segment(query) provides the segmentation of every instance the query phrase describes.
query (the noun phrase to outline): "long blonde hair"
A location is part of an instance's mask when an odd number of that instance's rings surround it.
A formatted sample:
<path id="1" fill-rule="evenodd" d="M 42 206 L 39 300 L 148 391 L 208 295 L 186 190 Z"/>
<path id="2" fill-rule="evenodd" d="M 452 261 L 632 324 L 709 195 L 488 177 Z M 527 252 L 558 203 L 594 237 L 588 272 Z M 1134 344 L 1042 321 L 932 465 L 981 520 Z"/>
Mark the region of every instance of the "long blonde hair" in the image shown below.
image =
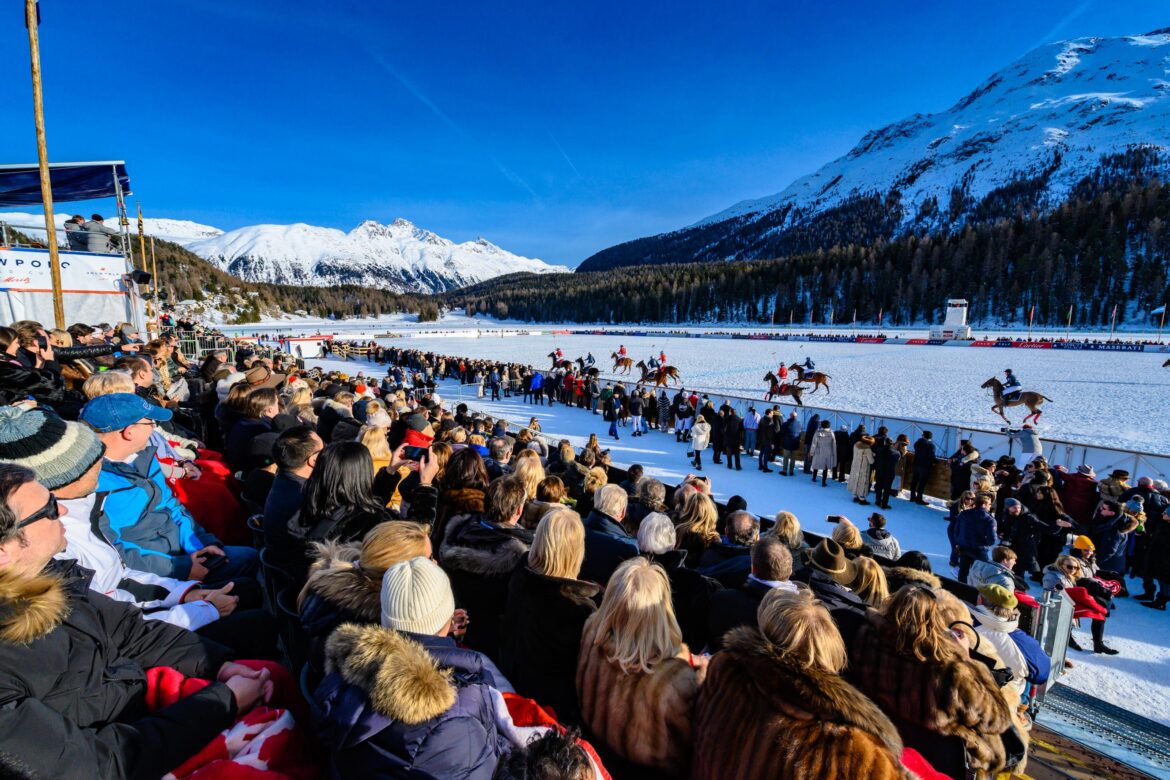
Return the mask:
<path id="1" fill-rule="evenodd" d="M 598 611 L 586 621 L 585 632 L 594 630 L 594 646 L 606 648 L 608 660 L 629 674 L 648 673 L 660 662 L 675 656 L 686 648 L 672 606 L 670 584 L 664 568 L 641 557 L 634 557 L 620 564 L 610 579 Z"/>
<path id="2" fill-rule="evenodd" d="M 545 477 L 545 472 L 539 457 L 534 451 L 525 449 L 520 451 L 513 461 L 514 474 L 520 478 L 525 488 L 527 500 L 531 501 L 536 498 L 538 486 Z"/>
<path id="3" fill-rule="evenodd" d="M 807 589 L 794 592 L 774 587 L 765 595 L 757 609 L 757 619 L 761 633 L 776 646 L 784 660 L 802 670 L 814 670 L 838 675 L 846 667 L 847 655 L 844 642 L 829 611 Z"/>
<path id="4" fill-rule="evenodd" d="M 834 528 L 831 535 L 832 540 L 836 542 L 844 549 L 850 551 L 854 551 L 858 550 L 862 547 L 863 543 L 859 529 L 849 520 L 842 518 Z"/>
<path id="5" fill-rule="evenodd" d="M 308 386 L 298 382 L 296 387 L 287 395 L 284 404 L 284 408 L 287 412 L 296 406 L 305 405 L 311 405 L 313 392 Z"/>
<path id="6" fill-rule="evenodd" d="M 717 524 L 718 514 L 714 502 L 704 494 L 699 492 L 694 492 L 686 497 L 684 504 L 678 518 L 679 522 L 675 529 L 680 542 L 686 534 L 695 534 L 706 543 L 718 538 Z"/>
<path id="7" fill-rule="evenodd" d="M 769 534 L 780 539 L 792 550 L 802 548 L 804 540 L 799 520 L 793 513 L 781 510 L 775 516 L 775 523 Z"/>
<path id="8" fill-rule="evenodd" d="M 866 556 L 860 556 L 854 561 L 856 569 L 856 576 L 850 588 L 871 607 L 879 608 L 889 596 L 888 584 L 884 569 L 874 560 Z"/>
<path id="9" fill-rule="evenodd" d="M 604 469 L 597 467 L 591 467 L 587 473 L 583 481 L 583 492 L 588 495 L 594 494 L 599 489 L 608 483 L 608 478 Z"/>
<path id="10" fill-rule="evenodd" d="M 558 507 L 546 512 L 537 525 L 529 552 L 528 565 L 533 571 L 546 576 L 567 579 L 576 579 L 579 575 L 585 552 L 584 541 L 584 527 L 578 512 Z"/>
<path id="11" fill-rule="evenodd" d="M 134 380 L 126 373 L 121 371 L 104 371 L 88 377 L 82 385 L 82 393 L 89 399 L 116 393 L 135 393 L 135 387 Z"/>

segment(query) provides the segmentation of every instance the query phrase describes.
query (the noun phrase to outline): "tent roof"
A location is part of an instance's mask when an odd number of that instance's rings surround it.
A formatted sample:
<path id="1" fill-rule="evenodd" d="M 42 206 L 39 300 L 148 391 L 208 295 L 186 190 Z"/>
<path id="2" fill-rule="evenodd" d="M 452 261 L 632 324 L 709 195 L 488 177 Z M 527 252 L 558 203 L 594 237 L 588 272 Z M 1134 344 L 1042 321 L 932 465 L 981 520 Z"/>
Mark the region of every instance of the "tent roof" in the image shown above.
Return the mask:
<path id="1" fill-rule="evenodd" d="M 124 196 L 131 194 L 129 180 L 124 161 L 99 161 L 95 162 L 58 163 L 50 164 L 50 177 L 54 202 L 65 202 L 114 197 L 116 193 L 114 179 L 115 171 Z M 23 165 L 0 165 L 0 206 L 18 206 L 42 204 L 38 164 Z"/>

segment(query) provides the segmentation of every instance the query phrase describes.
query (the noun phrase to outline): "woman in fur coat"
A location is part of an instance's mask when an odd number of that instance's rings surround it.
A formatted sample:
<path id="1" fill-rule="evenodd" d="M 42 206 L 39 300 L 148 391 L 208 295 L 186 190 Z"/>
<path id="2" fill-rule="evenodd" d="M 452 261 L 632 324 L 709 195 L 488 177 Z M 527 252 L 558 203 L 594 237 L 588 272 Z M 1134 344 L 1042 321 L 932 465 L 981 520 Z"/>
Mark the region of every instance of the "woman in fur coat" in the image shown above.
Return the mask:
<path id="1" fill-rule="evenodd" d="M 846 662 L 845 645 L 828 611 L 807 591 L 792 593 L 775 588 L 764 597 L 759 609 L 760 630 L 745 625 L 728 633 L 724 650 L 713 657 L 696 706 L 693 778 L 739 780 L 820 780 L 824 778 L 866 778 L 870 780 L 896 780 L 910 776 L 898 761 L 903 747 L 896 728 L 877 706 L 839 675 Z"/>
<path id="2" fill-rule="evenodd" d="M 987 779 L 1008 768 L 1002 734 L 1013 726 L 1009 707 L 987 667 L 969 657 L 968 647 L 949 630 L 937 593 L 923 586 L 912 586 L 896 592 L 882 611 L 871 615 L 870 621 L 858 632 L 850 648 L 850 675 L 856 685 L 893 719 L 945 737 L 958 737 L 965 745 L 968 763 L 978 779 Z"/>
<path id="3" fill-rule="evenodd" d="M 853 502 L 864 505 L 870 504 L 867 497 L 869 491 L 871 474 L 874 458 L 873 447 L 876 440 L 872 437 L 864 434 L 854 447 L 852 465 L 848 480 L 847 487 L 854 497 Z"/>
<path id="4" fill-rule="evenodd" d="M 706 671 L 707 657 L 693 655 L 681 639 L 681 632 L 672 610 L 670 585 L 664 569 L 638 556 L 623 562 L 610 578 L 600 609 L 585 622 L 578 660 L 576 684 L 582 719 L 591 734 L 618 757 L 635 765 L 624 774 L 608 756 L 604 760 L 615 776 L 644 777 L 655 771 L 681 777 L 689 771 L 694 726 L 693 706 Z"/>

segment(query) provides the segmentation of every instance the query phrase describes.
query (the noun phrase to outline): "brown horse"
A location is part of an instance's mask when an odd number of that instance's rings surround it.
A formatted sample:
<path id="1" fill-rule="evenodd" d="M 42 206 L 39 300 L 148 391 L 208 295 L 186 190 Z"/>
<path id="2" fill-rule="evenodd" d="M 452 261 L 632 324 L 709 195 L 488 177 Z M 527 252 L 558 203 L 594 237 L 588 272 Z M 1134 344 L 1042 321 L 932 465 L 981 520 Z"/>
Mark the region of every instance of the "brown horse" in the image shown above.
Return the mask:
<path id="1" fill-rule="evenodd" d="M 801 397 L 804 390 L 797 385 L 780 382 L 773 372 L 769 371 L 764 377 L 764 381 L 769 382 L 769 389 L 765 394 L 764 399 L 766 402 L 771 401 L 774 396 L 791 396 L 797 405 L 804 406 Z"/>
<path id="2" fill-rule="evenodd" d="M 634 366 L 634 361 L 630 358 L 621 356 L 616 352 L 611 353 L 611 357 L 614 361 L 613 371 L 617 373 L 619 368 L 622 369 L 621 373 L 625 374 L 629 374 Z"/>
<path id="3" fill-rule="evenodd" d="M 555 352 L 550 352 L 547 356 L 552 360 L 552 369 L 563 368 L 571 368 L 573 364 L 569 359 L 562 359 L 558 360 Z"/>
<path id="4" fill-rule="evenodd" d="M 644 361 L 638 361 L 636 365 L 642 372 L 643 376 L 640 382 L 647 383 L 653 381 L 656 387 L 666 387 L 668 379 L 675 383 L 681 384 L 681 380 L 677 368 L 669 365 L 663 365 L 655 369 L 649 368 Z"/>
<path id="5" fill-rule="evenodd" d="M 813 385 L 812 392 L 815 393 L 817 389 L 823 386 L 828 394 L 829 392 L 828 380 L 832 377 L 826 373 L 818 371 L 806 371 L 800 364 L 794 363 L 789 366 L 789 371 L 795 371 L 797 375 L 796 382 L 803 383 L 808 383 Z"/>
<path id="6" fill-rule="evenodd" d="M 1030 414 L 1024 417 L 1022 422 L 1026 423 L 1031 420 L 1037 423 L 1042 413 L 1040 406 L 1045 401 L 1053 402 L 1050 398 L 1036 392 L 1028 391 L 1021 392 L 1015 399 L 1005 402 L 1003 392 L 1003 384 L 997 377 L 992 377 L 981 385 L 981 389 L 992 388 L 995 402 L 991 408 L 1006 422 L 1011 423 L 1004 413 L 1004 408 L 1024 405 L 1030 410 Z"/>

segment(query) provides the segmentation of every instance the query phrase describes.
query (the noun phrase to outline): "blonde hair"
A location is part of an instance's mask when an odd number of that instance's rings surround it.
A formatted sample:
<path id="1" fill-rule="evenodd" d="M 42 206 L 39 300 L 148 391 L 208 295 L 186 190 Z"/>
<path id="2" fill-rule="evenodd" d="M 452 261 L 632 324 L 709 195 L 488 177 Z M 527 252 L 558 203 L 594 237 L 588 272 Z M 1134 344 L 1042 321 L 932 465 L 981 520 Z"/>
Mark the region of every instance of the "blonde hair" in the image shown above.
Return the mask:
<path id="1" fill-rule="evenodd" d="M 539 457 L 534 451 L 525 449 L 519 452 L 513 462 L 514 474 L 524 483 L 527 500 L 531 501 L 536 498 L 538 486 L 545 477 L 544 469 Z"/>
<path id="2" fill-rule="evenodd" d="M 380 592 L 383 576 L 388 569 L 400 562 L 427 555 L 429 536 L 427 527 L 421 524 L 407 521 L 388 521 L 376 525 L 370 529 L 360 543 L 343 544 L 333 541 L 312 544 L 316 560 L 312 565 L 307 581 L 298 598 L 298 609 L 308 593 L 312 592 L 320 579 L 336 569 L 329 563 L 335 560 L 345 563 L 362 575 L 361 584 L 370 591 Z"/>
<path id="3" fill-rule="evenodd" d="M 434 481 L 435 485 L 440 483 L 445 472 L 447 464 L 453 452 L 451 445 L 445 442 L 433 442 L 430 447 L 431 457 L 435 459 L 439 467 L 438 473 L 435 476 Z"/>
<path id="4" fill-rule="evenodd" d="M 530 569 L 546 576 L 567 579 L 576 579 L 579 575 L 585 552 L 584 541 L 584 526 L 578 513 L 572 510 L 556 507 L 545 513 L 537 525 L 529 552 L 528 565 Z"/>
<path id="5" fill-rule="evenodd" d="M 116 393 L 135 393 L 135 385 L 133 379 L 123 371 L 104 371 L 88 377 L 82 385 L 82 393 L 89 399 Z"/>
<path id="6" fill-rule="evenodd" d="M 672 606 L 670 584 L 664 568 L 641 557 L 634 557 L 620 564 L 610 579 L 598 611 L 586 621 L 586 633 L 595 627 L 594 646 L 606 648 L 608 660 L 629 674 L 648 673 L 660 662 L 673 657 L 686 648 Z"/>
<path id="7" fill-rule="evenodd" d="M 940 663 L 959 659 L 966 654 L 951 634 L 938 595 L 929 587 L 919 584 L 910 584 L 903 587 L 890 598 L 881 610 L 884 620 L 881 629 L 899 655 L 908 656 L 924 662 Z"/>
<path id="8" fill-rule="evenodd" d="M 675 529 L 681 544 L 684 535 L 693 534 L 707 542 L 718 538 L 717 524 L 718 514 L 714 502 L 704 494 L 699 492 L 694 492 L 686 497 L 682 510 L 679 514 L 679 522 Z"/>
<path id="9" fill-rule="evenodd" d="M 866 556 L 860 556 L 855 560 L 856 576 L 850 588 L 871 607 L 879 608 L 889 596 L 888 583 L 884 570 L 875 560 Z"/>
<path id="10" fill-rule="evenodd" d="M 583 481 L 583 490 L 585 494 L 592 494 L 602 487 L 608 484 L 608 478 L 605 470 L 599 467 L 593 467 L 587 473 Z"/>
<path id="11" fill-rule="evenodd" d="M 360 429 L 358 439 L 367 449 L 375 461 L 389 461 L 393 460 L 393 454 L 389 446 L 387 435 L 388 430 L 387 426 L 365 425 Z"/>
<path id="12" fill-rule="evenodd" d="M 836 525 L 833 530 L 831 536 L 832 540 L 836 542 L 845 550 L 854 551 L 858 550 L 862 547 L 863 543 L 859 529 L 849 519 L 842 518 Z"/>
<path id="13" fill-rule="evenodd" d="M 296 406 L 305 405 L 311 405 L 313 395 L 313 391 L 307 386 L 302 385 L 298 382 L 298 386 L 290 392 L 285 400 L 285 407 L 286 411 Z"/>
<path id="14" fill-rule="evenodd" d="M 317 421 L 317 416 L 311 404 L 311 403 L 305 404 L 288 404 L 286 408 L 287 413 L 315 425 Z"/>
<path id="15" fill-rule="evenodd" d="M 798 549 L 802 546 L 804 541 L 799 521 L 793 513 L 781 510 L 775 516 L 775 523 L 769 534 L 780 539 L 791 549 Z"/>
<path id="16" fill-rule="evenodd" d="M 69 347 L 73 346 L 73 339 L 70 333 L 66 330 L 54 328 L 48 332 L 49 338 L 53 340 L 52 345 L 56 347 Z"/>
<path id="17" fill-rule="evenodd" d="M 765 595 L 757 610 L 757 620 L 762 634 L 776 646 L 781 658 L 801 670 L 814 670 L 838 675 L 846 667 L 847 655 L 844 641 L 828 610 L 807 589 L 795 592 L 774 588 Z"/>

